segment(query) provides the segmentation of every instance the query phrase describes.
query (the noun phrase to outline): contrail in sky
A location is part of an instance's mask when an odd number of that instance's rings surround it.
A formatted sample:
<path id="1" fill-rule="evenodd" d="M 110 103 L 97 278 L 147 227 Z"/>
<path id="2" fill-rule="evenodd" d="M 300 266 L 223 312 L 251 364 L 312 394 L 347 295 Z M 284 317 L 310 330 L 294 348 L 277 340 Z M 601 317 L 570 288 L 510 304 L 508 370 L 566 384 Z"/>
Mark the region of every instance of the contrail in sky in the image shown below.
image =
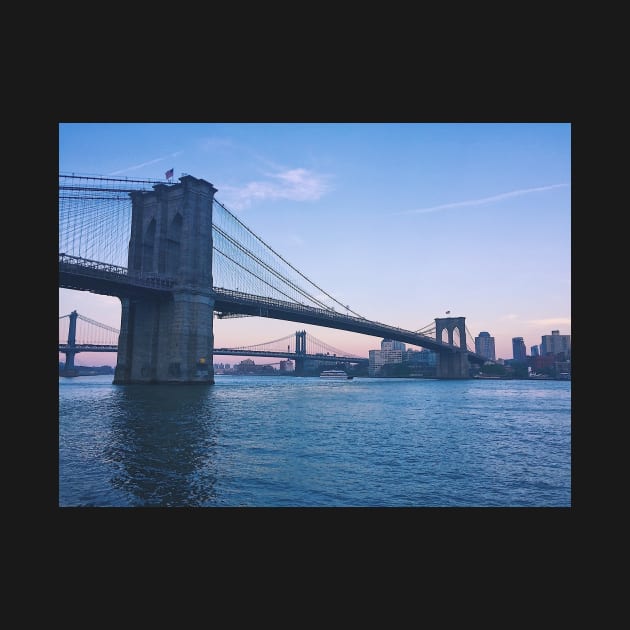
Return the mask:
<path id="1" fill-rule="evenodd" d="M 108 174 L 111 175 L 118 175 L 128 171 L 137 170 L 163 161 L 170 158 L 174 158 L 181 154 L 183 151 L 178 151 L 167 156 L 158 158 L 136 165 L 131 166 Z"/>
<path id="2" fill-rule="evenodd" d="M 403 214 L 426 213 L 438 211 L 452 208 L 468 206 L 476 206 L 496 201 L 527 194 L 535 192 L 541 192 L 551 190 L 556 188 L 569 186 L 565 183 L 526 189 L 521 189 L 513 191 L 479 199 L 469 200 L 451 203 L 396 213 L 397 214 Z"/>

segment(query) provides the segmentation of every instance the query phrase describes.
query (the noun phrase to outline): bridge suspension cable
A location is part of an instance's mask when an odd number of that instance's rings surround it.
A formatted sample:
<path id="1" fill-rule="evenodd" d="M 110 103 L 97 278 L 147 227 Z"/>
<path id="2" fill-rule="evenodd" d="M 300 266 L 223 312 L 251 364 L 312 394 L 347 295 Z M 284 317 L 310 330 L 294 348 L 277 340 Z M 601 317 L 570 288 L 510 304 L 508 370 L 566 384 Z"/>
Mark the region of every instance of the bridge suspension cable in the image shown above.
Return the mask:
<path id="1" fill-rule="evenodd" d="M 467 325 L 465 326 L 466 334 L 466 349 L 470 352 L 475 352 L 474 342 L 474 338 L 475 338 L 470 331 Z M 469 339 L 472 340 L 473 345 L 472 348 L 468 342 Z"/>
<path id="2" fill-rule="evenodd" d="M 86 322 L 101 328 L 119 335 L 120 330 L 115 328 L 96 321 L 86 317 L 78 314 L 78 318 Z"/>
<path id="3" fill-rule="evenodd" d="M 81 315 L 77 314 L 76 328 L 75 333 L 75 343 L 81 344 L 102 345 L 118 345 L 119 330 Z M 70 335 L 70 314 L 59 317 L 59 337 L 60 343 L 66 343 Z"/>
<path id="4" fill-rule="evenodd" d="M 141 180 L 129 180 L 122 178 L 106 178 L 99 176 L 68 174 L 59 174 L 59 251 L 83 258 L 127 266 L 128 256 L 128 242 L 131 226 L 131 200 L 127 192 L 148 187 L 152 182 Z"/>
<path id="5" fill-rule="evenodd" d="M 295 335 L 290 335 L 285 337 L 271 341 L 245 346 L 239 346 L 229 349 L 234 350 L 262 350 L 273 349 L 272 347 L 282 342 L 289 341 L 295 341 Z"/>
<path id="6" fill-rule="evenodd" d="M 320 307 L 326 309 L 330 309 L 326 304 L 317 300 L 291 281 L 285 278 L 277 271 L 254 254 L 245 248 L 221 229 L 215 226 L 215 233 L 213 236 L 213 244 L 214 250 L 224 256 L 246 272 L 250 274 L 275 291 L 286 297 L 291 301 L 302 303 L 255 272 L 247 268 L 217 246 L 215 240 L 218 235 L 223 237 L 238 250 L 244 253 L 253 261 L 290 288 L 295 290 L 298 294 L 304 296 L 309 302 L 314 302 Z"/>
<path id="7" fill-rule="evenodd" d="M 217 233 L 227 237 L 226 230 L 222 229 L 219 223 L 222 218 L 234 223 L 247 237 L 249 247 L 245 248 L 242 244 L 244 240 L 239 237 L 238 241 L 228 236 L 230 241 L 268 271 L 298 293 L 313 303 L 328 310 L 334 310 L 312 294 L 299 286 L 297 282 L 288 278 L 287 272 L 295 274 L 306 281 L 322 295 L 349 312 L 358 317 L 363 317 L 345 305 L 312 281 L 308 277 L 298 270 L 240 221 L 225 205 L 215 199 L 215 207 L 221 208 L 225 213 L 223 217 L 218 213 L 213 212 L 213 225 Z M 286 272 L 282 275 L 271 265 L 264 261 L 271 253 L 274 264 L 279 260 L 285 265 Z M 253 248 L 257 249 L 255 254 Z"/>
<path id="8" fill-rule="evenodd" d="M 129 193 L 136 191 L 149 191 L 158 184 L 173 186 L 174 182 L 146 178 L 142 179 L 69 173 L 59 173 L 59 253 L 127 268 L 128 264 L 128 245 L 131 232 L 132 204 Z M 285 299 L 304 305 L 311 305 L 331 311 L 335 310 L 331 303 L 358 317 L 363 317 L 327 292 L 294 267 L 245 225 L 222 203 L 214 198 L 213 211 L 213 271 L 214 285 L 224 288 L 248 291 L 266 297 Z"/>
<path id="9" fill-rule="evenodd" d="M 435 336 L 436 329 L 435 322 L 436 321 L 433 321 L 421 328 L 414 331 L 414 332 L 427 336 Z"/>
<path id="10" fill-rule="evenodd" d="M 278 339 L 246 346 L 241 346 L 230 348 L 222 348 L 237 351 L 285 351 L 285 349 L 290 353 L 295 353 L 295 334 Z M 310 334 L 306 336 L 306 354 L 311 355 L 324 354 L 341 357 L 361 359 L 362 357 L 333 347 Z"/>
<path id="11" fill-rule="evenodd" d="M 318 339 L 312 335 L 307 335 L 307 353 L 312 354 L 325 353 L 322 351 L 325 351 L 332 355 L 348 357 L 363 358 L 361 357 L 333 347 Z"/>

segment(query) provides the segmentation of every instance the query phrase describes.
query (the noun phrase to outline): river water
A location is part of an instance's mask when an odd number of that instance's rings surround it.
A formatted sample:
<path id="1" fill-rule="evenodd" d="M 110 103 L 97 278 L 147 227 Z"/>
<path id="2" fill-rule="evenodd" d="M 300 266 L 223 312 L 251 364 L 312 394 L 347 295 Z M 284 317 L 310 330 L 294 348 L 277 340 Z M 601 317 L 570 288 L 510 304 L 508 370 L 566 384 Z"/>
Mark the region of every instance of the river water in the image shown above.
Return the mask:
<path id="1" fill-rule="evenodd" d="M 567 381 L 390 379 L 358 378 L 347 381 L 327 381 L 315 377 L 218 375 L 214 385 L 112 385 L 112 376 L 59 378 L 59 507 L 571 507 L 571 383 Z"/>

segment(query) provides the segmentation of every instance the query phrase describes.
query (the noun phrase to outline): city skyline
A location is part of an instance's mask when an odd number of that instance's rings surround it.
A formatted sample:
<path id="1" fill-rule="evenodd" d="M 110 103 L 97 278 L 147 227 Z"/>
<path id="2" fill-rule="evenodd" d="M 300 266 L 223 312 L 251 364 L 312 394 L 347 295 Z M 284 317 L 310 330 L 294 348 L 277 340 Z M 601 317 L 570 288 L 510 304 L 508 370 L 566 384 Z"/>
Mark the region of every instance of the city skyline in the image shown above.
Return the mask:
<path id="1" fill-rule="evenodd" d="M 435 317 L 464 316 L 471 335 L 467 344 L 474 349 L 474 337 L 486 330 L 495 338 L 497 358 L 512 359 L 512 338 L 522 336 L 528 348 L 555 330 L 571 335 L 570 235 L 571 227 L 571 127 L 569 123 L 163 123 L 60 123 L 59 128 L 59 171 L 163 180 L 172 168 L 174 182 L 185 173 L 210 181 L 218 190 L 215 197 L 290 263 L 345 304 L 368 319 L 411 330 L 425 328 Z M 252 345 L 285 336 L 300 328 L 349 353 L 364 356 L 380 346 L 381 338 L 262 318 L 214 320 L 215 345 L 221 347 Z M 120 328 L 120 302 L 113 297 L 59 289 L 59 316 L 75 311 L 109 326 Z M 115 365 L 115 355 L 79 353 L 77 364 Z"/>
<path id="2" fill-rule="evenodd" d="M 530 346 L 530 354 L 527 353 L 527 348 L 523 349 L 525 353 L 518 357 L 514 356 L 514 343 L 517 339 L 522 340 L 521 336 L 512 339 L 512 357 L 494 357 L 494 350 L 488 352 L 487 348 L 481 349 L 477 348 L 477 343 L 480 339 L 490 345 L 489 348 L 494 349 L 494 338 L 486 331 L 482 331 L 479 336 L 474 337 L 471 350 L 488 358 L 493 361 L 500 361 L 523 360 L 528 357 L 539 356 L 544 352 L 546 338 L 552 338 L 556 335 L 560 338 L 571 337 L 571 335 L 560 335 L 560 331 L 551 331 L 553 335 L 543 335 L 541 343 Z M 108 365 L 115 368 L 115 359 L 101 362 L 93 358 L 116 354 L 104 351 L 96 352 L 78 351 L 75 356 L 75 365 L 82 367 L 102 367 Z M 278 359 L 286 354 L 280 353 L 277 357 L 269 358 L 247 354 L 244 350 L 243 354 L 228 355 L 218 353 L 214 355 L 213 363 L 217 365 L 217 356 L 221 359 L 219 363 L 231 362 L 236 365 L 242 361 L 252 359 L 257 360 L 263 365 L 270 362 L 274 365 L 278 365 Z M 433 352 L 423 347 L 418 348 L 412 344 L 400 342 L 393 342 L 402 346 L 403 350 L 424 351 Z M 346 357 L 350 354 L 339 349 L 335 349 L 339 357 Z M 60 343 L 64 343 L 67 336 L 67 327 L 60 337 Z M 79 360 L 81 356 L 90 356 L 95 363 Z M 386 338 L 381 338 L 380 345 L 381 350 L 384 344 L 392 342 Z M 64 364 L 66 360 L 65 353 L 60 352 L 60 363 Z M 566 351 L 562 348 L 553 349 L 549 350 L 554 353 Z M 379 348 L 375 348 L 368 351 L 368 358 Z M 216 346 L 220 348 L 225 348 L 225 346 Z M 93 343 L 102 343 L 98 340 Z M 78 346 L 82 343 L 77 341 Z M 287 356 L 292 353 L 288 351 Z M 314 326 L 310 328 L 318 328 Z"/>

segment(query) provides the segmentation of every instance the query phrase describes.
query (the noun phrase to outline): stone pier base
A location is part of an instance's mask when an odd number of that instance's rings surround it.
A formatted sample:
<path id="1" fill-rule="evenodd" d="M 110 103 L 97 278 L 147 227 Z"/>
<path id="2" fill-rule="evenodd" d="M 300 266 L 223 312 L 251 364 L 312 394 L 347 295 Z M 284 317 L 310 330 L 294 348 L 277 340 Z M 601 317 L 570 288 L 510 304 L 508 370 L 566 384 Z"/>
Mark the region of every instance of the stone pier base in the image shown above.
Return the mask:
<path id="1" fill-rule="evenodd" d="M 114 380 L 114 384 L 153 383 L 214 383 L 213 356 L 213 315 L 214 301 L 210 297 L 192 293 L 176 292 L 167 300 L 144 301 L 123 300 L 123 326 L 120 331 L 118 358 Z"/>

